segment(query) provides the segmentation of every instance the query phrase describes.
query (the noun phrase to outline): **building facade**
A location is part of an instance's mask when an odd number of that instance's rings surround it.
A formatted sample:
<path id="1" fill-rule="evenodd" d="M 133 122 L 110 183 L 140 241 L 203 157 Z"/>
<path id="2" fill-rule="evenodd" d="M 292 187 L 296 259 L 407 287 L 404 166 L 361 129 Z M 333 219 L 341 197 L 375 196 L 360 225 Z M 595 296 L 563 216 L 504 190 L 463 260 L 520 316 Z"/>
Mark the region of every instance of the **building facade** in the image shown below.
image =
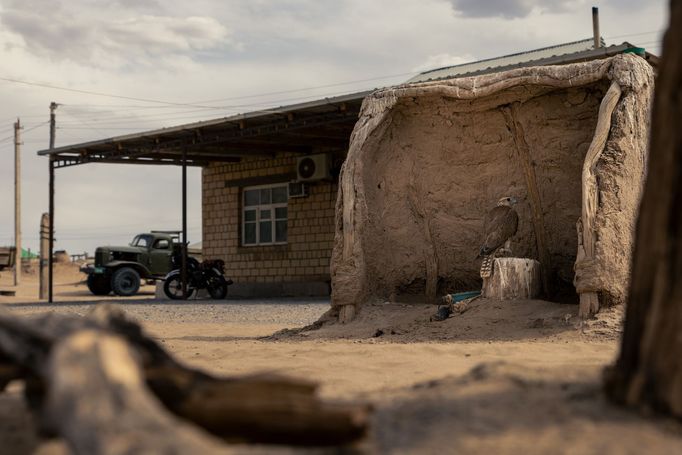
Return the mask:
<path id="1" fill-rule="evenodd" d="M 297 156 L 283 154 L 272 158 L 244 160 L 233 164 L 211 164 L 202 171 L 203 253 L 206 258 L 223 259 L 226 265 L 226 274 L 236 282 L 230 289 L 230 294 L 245 296 L 289 295 L 328 295 L 330 291 L 330 260 L 333 243 L 337 183 L 334 178 L 305 183 L 306 196 L 289 194 L 289 182 L 296 180 Z"/>

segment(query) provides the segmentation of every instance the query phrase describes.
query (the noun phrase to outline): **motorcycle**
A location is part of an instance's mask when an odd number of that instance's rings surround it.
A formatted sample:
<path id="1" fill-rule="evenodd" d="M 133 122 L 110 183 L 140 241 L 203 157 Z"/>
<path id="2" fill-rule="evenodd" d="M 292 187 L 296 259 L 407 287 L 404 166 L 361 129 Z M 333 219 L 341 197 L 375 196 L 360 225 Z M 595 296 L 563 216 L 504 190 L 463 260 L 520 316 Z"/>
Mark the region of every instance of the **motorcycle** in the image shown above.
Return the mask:
<path id="1" fill-rule="evenodd" d="M 191 257 L 187 257 L 187 283 L 186 296 L 183 296 L 181 265 L 181 255 L 173 255 L 172 260 L 174 269 L 164 278 L 164 292 L 169 299 L 177 300 L 185 298 L 189 298 L 196 292 L 205 288 L 212 299 L 224 299 L 227 294 L 229 285 L 233 284 L 233 280 L 224 278 L 224 261 L 220 260 L 208 260 L 201 262 Z"/>

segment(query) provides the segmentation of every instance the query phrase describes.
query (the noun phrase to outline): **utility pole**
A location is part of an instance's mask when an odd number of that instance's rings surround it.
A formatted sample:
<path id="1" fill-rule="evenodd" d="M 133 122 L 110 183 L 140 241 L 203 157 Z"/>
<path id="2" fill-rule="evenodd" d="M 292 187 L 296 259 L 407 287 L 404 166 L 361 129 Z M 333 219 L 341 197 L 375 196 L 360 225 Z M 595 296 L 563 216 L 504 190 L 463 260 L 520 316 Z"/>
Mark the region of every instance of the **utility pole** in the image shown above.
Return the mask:
<path id="1" fill-rule="evenodd" d="M 21 140 L 20 133 L 22 128 L 18 117 L 14 125 L 14 140 L 15 162 L 15 248 L 17 257 L 14 270 L 14 286 L 18 286 L 21 280 L 22 262 L 21 229 L 21 175 L 20 158 Z"/>
<path id="2" fill-rule="evenodd" d="M 41 217 L 40 228 L 40 243 L 39 262 L 40 266 L 39 283 L 39 299 L 46 299 L 48 295 L 48 279 L 47 275 L 48 265 L 49 225 L 49 217 L 48 213 L 43 213 Z"/>
<path id="3" fill-rule="evenodd" d="M 54 167 L 54 157 L 50 154 L 49 163 L 49 242 L 48 247 L 49 251 L 48 264 L 48 302 L 53 303 L 53 266 L 54 244 L 54 186 L 55 182 Z M 55 111 L 58 106 L 56 102 L 51 102 L 50 107 L 50 141 L 49 146 L 50 150 L 54 149 L 56 126 Z"/>

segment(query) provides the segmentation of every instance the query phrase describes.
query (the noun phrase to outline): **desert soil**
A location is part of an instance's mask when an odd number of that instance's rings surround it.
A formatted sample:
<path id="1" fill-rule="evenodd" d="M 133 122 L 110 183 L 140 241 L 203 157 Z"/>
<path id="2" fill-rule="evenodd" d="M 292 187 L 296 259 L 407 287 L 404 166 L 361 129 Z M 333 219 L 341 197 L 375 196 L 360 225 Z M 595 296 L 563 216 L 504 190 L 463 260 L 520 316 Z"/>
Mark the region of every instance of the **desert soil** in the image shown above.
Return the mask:
<path id="1" fill-rule="evenodd" d="M 148 287 L 140 298 L 122 300 L 110 297 L 101 300 L 119 304 L 178 358 L 191 365 L 223 376 L 274 372 L 318 381 L 323 399 L 371 402 L 375 409 L 370 436 L 356 447 L 360 453 L 530 453 L 682 453 L 682 425 L 615 407 L 604 401 L 599 383 L 603 368 L 614 360 L 618 348 L 622 311 L 604 311 L 598 319 L 581 325 L 577 320 L 575 306 L 539 301 L 500 302 L 478 299 L 469 304 L 468 310 L 439 323 L 428 319 L 436 307 L 419 303 L 405 304 L 380 302 L 367 306 L 353 323 L 347 325 L 329 324 L 300 329 L 315 322 L 329 309 L 328 299 L 198 300 L 180 304 L 154 299 L 153 287 Z M 62 264 L 56 270 L 56 304 L 37 302 L 37 280 L 34 274 L 26 276 L 15 297 L 0 297 L 0 303 L 16 314 L 28 315 L 52 311 L 85 314 L 97 303 L 88 292 L 76 267 Z M 0 397 L 0 445 L 3 453 L 61 454 L 69 452 L 60 441 L 45 442 L 36 438 L 35 423 L 23 405 L 20 384 L 12 384 Z M 288 448 L 232 446 L 235 453 L 292 453 Z M 5 272 L 0 278 L 0 289 L 11 289 L 11 275 Z"/>

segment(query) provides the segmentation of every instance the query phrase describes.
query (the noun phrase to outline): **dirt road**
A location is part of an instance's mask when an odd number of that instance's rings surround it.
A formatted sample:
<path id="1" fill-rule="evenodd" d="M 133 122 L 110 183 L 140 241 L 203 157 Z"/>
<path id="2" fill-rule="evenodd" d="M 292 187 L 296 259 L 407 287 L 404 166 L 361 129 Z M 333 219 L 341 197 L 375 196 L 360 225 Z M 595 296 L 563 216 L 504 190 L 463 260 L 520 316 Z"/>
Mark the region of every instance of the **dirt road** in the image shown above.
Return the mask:
<path id="1" fill-rule="evenodd" d="M 583 324 L 576 322 L 574 306 L 538 301 L 499 302 L 479 301 L 466 312 L 442 322 L 429 322 L 433 306 L 379 302 L 364 309 L 350 325 L 329 325 L 317 330 L 269 335 L 286 328 L 302 327 L 317 320 L 330 307 L 327 299 L 289 299 L 173 302 L 153 300 L 151 292 L 139 299 L 104 299 L 110 303 L 118 303 L 179 359 L 217 374 L 238 375 L 268 371 L 319 381 L 321 395 L 326 399 L 359 400 L 373 402 L 376 408 L 371 437 L 359 447 L 366 453 L 443 453 L 444 448 L 460 453 L 682 453 L 682 427 L 675 423 L 644 419 L 606 403 L 600 392 L 601 370 L 613 360 L 618 348 L 621 312 L 604 312 L 599 319 Z M 16 385 L 0 397 L 1 446 L 14 448 L 12 453 L 30 453 L 37 448 L 43 455 L 64 453 L 64 446 L 57 443 L 39 446 L 31 422 L 21 402 L 20 390 Z M 85 314 L 96 304 L 75 275 L 64 275 L 69 280 L 58 287 L 57 302 L 50 305 L 17 297 L 0 301 L 13 313 L 27 315 L 51 311 Z M 274 449 L 258 449 L 238 445 L 237 452 L 269 453 Z"/>

